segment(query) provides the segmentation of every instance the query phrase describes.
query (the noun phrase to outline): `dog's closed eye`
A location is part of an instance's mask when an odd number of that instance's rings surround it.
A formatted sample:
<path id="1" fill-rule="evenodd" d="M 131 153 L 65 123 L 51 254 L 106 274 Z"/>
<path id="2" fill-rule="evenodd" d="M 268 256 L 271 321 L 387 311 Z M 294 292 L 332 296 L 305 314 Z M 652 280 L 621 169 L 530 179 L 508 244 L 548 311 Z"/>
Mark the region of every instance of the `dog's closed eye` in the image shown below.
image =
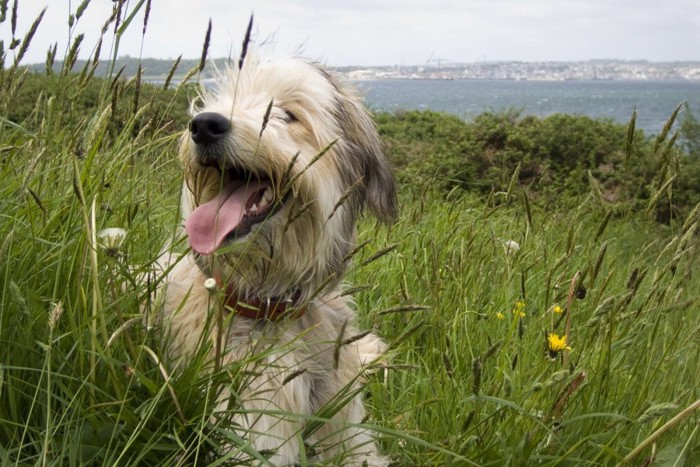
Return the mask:
<path id="1" fill-rule="evenodd" d="M 289 110 L 285 109 L 283 109 L 284 116 L 281 118 L 287 123 L 293 123 L 298 121 L 298 120 L 295 114 Z"/>

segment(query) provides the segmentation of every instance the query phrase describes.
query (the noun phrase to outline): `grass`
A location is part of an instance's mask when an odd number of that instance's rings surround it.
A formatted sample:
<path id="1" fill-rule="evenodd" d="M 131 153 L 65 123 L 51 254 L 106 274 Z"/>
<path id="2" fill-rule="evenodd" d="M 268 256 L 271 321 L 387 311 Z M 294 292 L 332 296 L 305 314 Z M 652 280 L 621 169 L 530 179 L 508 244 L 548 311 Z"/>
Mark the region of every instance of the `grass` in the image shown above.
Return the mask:
<path id="1" fill-rule="evenodd" d="M 697 210 L 683 228 L 665 230 L 639 216 L 610 220 L 591 198 L 573 211 L 527 213 L 522 202 L 489 207 L 481 200 L 457 196 L 452 200 L 421 194 L 405 200 L 402 221 L 388 232 L 370 229 L 364 232 L 376 242 L 398 243 L 395 253 L 355 273 L 353 283 L 376 284 L 360 296 L 358 304 L 392 344 L 394 355 L 387 379 L 369 386 L 376 415 L 384 423 L 484 465 L 525 464 L 607 464 L 619 462 L 668 418 L 699 399 L 695 382 L 698 372 L 697 278 L 695 274 Z M 386 443 L 407 466 L 449 463 L 451 456 L 392 436 Z M 697 423 L 691 418 L 657 441 L 659 449 L 676 450 L 682 445 L 697 446 Z M 566 335 L 571 350 L 552 354 L 547 347 L 547 334 Z M 420 304 L 429 310 L 383 314 L 380 310 Z M 505 246 L 508 239 L 520 245 L 518 252 Z"/>
<path id="2" fill-rule="evenodd" d="M 652 457 L 662 465 L 698 465 L 698 406 L 700 278 L 696 275 L 698 208 L 677 225 L 661 226 L 643 214 L 617 209 L 592 194 L 573 209 L 542 210 L 516 189 L 484 200 L 456 190 L 449 194 L 404 185 L 401 195 L 402 215 L 390 229 L 367 222 L 361 226 L 358 251 L 350 277 L 364 327 L 375 328 L 391 344 L 390 361 L 371 376 L 365 388 L 371 426 L 377 431 L 383 451 L 401 465 L 608 465 L 626 462 L 641 464 Z M 103 82 L 96 113 L 75 113 L 73 103 L 92 81 L 89 70 L 59 74 L 56 90 L 39 98 L 32 116 L 18 123 L 0 116 L 0 462 L 4 465 L 181 465 L 226 463 L 219 446 L 225 442 L 256 460 L 265 459 L 227 426 L 228 413 L 212 419 L 217 388 L 231 380 L 245 382 L 239 366 L 203 373 L 205 348 L 175 373 L 162 352 L 160 330 L 142 325 L 151 284 L 138 281 L 177 227 L 180 172 L 176 156 L 177 137 L 149 99 L 150 88 L 138 80 Z M 27 77 L 9 59 L 0 74 L 0 111 L 6 116 Z M 110 226 L 128 230 L 123 244 L 109 252 L 96 233 Z M 548 334 L 566 335 L 568 349 L 548 350 Z M 172 109 L 187 87 L 180 86 L 165 106 Z M 307 433 L 324 420 L 324 413 L 308 419 Z M 125 88 L 135 91 L 122 108 Z M 30 35 L 17 46 L 27 49 Z M 131 22 L 133 10 L 121 12 Z"/>

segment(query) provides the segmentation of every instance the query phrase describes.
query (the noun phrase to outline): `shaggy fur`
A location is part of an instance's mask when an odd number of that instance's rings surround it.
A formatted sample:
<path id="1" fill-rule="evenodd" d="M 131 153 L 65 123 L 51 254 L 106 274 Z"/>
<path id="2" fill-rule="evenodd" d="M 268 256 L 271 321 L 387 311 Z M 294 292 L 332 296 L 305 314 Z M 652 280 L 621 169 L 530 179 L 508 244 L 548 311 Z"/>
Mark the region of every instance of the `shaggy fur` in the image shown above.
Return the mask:
<path id="1" fill-rule="evenodd" d="M 309 418 L 349 394 L 355 395 L 328 421 L 304 441 L 315 450 L 315 460 L 337 462 L 349 465 L 387 465 L 387 460 L 378 454 L 370 433 L 354 426 L 362 422 L 365 414 L 358 385 L 367 363 L 382 354 L 387 346 L 373 333 L 361 333 L 354 328 L 355 313 L 348 298 L 341 293 L 340 282 L 355 245 L 355 224 L 364 207 L 387 223 L 398 215 L 393 176 L 383 154 L 374 124 L 354 89 L 314 63 L 295 58 L 265 60 L 249 57 L 240 68 L 223 72 L 215 89 L 203 92 L 198 106 L 192 108 L 193 122 L 181 140 L 180 157 L 184 165 L 185 178 L 181 210 L 194 251 L 173 265 L 159 293 L 164 303 L 162 316 L 171 329 L 168 346 L 175 361 L 195 354 L 204 332 L 214 342 L 219 332 L 216 325 L 211 326 L 212 292 L 204 286 L 206 279 L 216 278 L 220 289 L 241 298 L 289 300 L 292 310 L 281 320 L 252 319 L 219 309 L 225 343 L 221 363 L 254 360 L 240 386 L 231 388 L 243 409 L 232 422 L 258 451 L 269 453 L 272 464 L 292 465 L 300 461 L 300 436 Z M 244 213 L 240 225 L 209 253 L 192 239 L 196 228 L 206 229 L 196 209 L 217 203 L 223 190 L 248 184 L 259 187 L 243 195 Z M 265 207 L 263 215 L 253 219 L 254 201 Z M 266 199 L 273 198 L 269 205 L 259 200 L 264 187 Z M 224 410 L 230 397 L 221 397 L 220 410 Z M 202 141 L 201 131 L 209 131 L 211 137 Z M 300 416 L 273 415 L 268 412 L 284 412 Z M 214 114 L 215 122 L 203 121 Z M 294 309 L 305 311 L 298 317 Z"/>

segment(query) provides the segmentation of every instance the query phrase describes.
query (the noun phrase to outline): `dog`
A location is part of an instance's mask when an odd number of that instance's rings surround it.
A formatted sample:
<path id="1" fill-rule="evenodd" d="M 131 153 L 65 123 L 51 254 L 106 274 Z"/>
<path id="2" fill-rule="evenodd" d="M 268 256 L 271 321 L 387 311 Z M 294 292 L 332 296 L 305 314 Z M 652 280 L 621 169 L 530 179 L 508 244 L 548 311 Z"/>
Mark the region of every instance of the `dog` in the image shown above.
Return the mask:
<path id="1" fill-rule="evenodd" d="M 309 450 L 314 461 L 348 465 L 388 465 L 388 459 L 379 454 L 372 433 L 361 426 L 366 414 L 359 389 L 366 366 L 385 352 L 386 345 L 376 334 L 356 330 L 352 300 L 344 295 L 342 279 L 356 246 L 356 223 L 364 210 L 386 223 L 394 222 L 398 213 L 394 176 L 382 149 L 376 127 L 358 92 L 347 82 L 315 62 L 293 56 L 269 59 L 249 55 L 241 64 L 220 72 L 215 87 L 203 90 L 191 110 L 192 118 L 180 141 L 179 155 L 184 168 L 181 210 L 190 253 L 171 263 L 159 293 L 162 297 L 162 318 L 170 330 L 167 345 L 174 362 L 190 358 L 204 341 L 210 344 L 212 359 L 224 366 L 244 362 L 244 376 L 219 398 L 217 410 L 225 411 L 231 399 L 238 404 L 230 423 L 236 432 L 273 465 L 299 464 Z M 328 421 L 314 423 L 326 415 Z"/>

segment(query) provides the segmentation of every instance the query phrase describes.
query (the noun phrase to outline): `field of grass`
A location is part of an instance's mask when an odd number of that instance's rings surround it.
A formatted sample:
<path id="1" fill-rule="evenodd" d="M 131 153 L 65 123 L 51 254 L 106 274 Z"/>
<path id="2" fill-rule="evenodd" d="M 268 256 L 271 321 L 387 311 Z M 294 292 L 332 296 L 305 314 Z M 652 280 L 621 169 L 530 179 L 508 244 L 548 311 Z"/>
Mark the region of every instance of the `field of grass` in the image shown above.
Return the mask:
<path id="1" fill-rule="evenodd" d="M 536 204 L 514 179 L 503 192 L 480 197 L 458 189 L 447 192 L 432 188 L 440 183 L 402 184 L 400 195 L 402 214 L 392 228 L 365 222 L 360 228 L 359 247 L 349 278 L 364 327 L 376 329 L 391 345 L 389 358 L 372 373 L 364 390 L 371 417 L 365 422 L 377 432 L 382 451 L 402 465 L 648 465 L 699 466 L 700 286 L 698 240 L 699 207 L 692 209 L 682 219 L 663 225 L 652 219 L 653 197 L 638 211 L 635 203 L 611 203 L 602 199 L 593 179 L 590 194 L 558 206 Z M 158 276 L 148 283 L 137 280 L 176 232 L 180 177 L 172 122 L 190 91 L 186 85 L 165 96 L 136 80 L 94 81 L 88 68 L 54 75 L 53 88 L 38 96 L 32 113 L 20 122 L 8 118 L 30 76 L 12 64 L 30 38 L 20 40 L 14 51 L 3 50 L 0 92 L 0 464 L 5 465 L 222 465 L 227 459 L 217 458 L 223 441 L 261 459 L 220 419 L 213 418 L 213 388 L 240 376 L 239 367 L 201 373 L 206 348 L 185 367 L 173 372 L 159 343 L 161 329 L 144 325 L 142 309 Z M 97 233 L 116 226 L 128 232 L 120 245 L 111 245 Z M 82 111 L 80 97 L 96 86 L 94 111 Z"/>
<path id="2" fill-rule="evenodd" d="M 393 437 L 386 442 L 406 465 L 447 464 L 455 453 L 479 464 L 607 465 L 620 461 L 683 408 L 698 403 L 699 341 L 696 212 L 686 225 L 669 231 L 641 218 L 608 219 L 592 198 L 573 211 L 529 211 L 520 201 L 491 208 L 479 200 L 460 198 L 445 200 L 422 194 L 405 200 L 402 221 L 389 232 L 370 229 L 363 234 L 374 243 L 398 244 L 394 252 L 353 275 L 353 283 L 371 286 L 359 296 L 358 306 L 393 344 L 394 356 L 386 377 L 370 384 L 371 400 L 380 423 L 447 449 L 449 453 Z M 694 461 L 679 465 L 697 464 L 697 412 L 655 439 L 658 459 L 682 459 L 694 448 Z M 569 351 L 549 352 L 548 334 L 566 335 Z M 427 306 L 426 310 L 410 311 L 413 305 Z"/>

